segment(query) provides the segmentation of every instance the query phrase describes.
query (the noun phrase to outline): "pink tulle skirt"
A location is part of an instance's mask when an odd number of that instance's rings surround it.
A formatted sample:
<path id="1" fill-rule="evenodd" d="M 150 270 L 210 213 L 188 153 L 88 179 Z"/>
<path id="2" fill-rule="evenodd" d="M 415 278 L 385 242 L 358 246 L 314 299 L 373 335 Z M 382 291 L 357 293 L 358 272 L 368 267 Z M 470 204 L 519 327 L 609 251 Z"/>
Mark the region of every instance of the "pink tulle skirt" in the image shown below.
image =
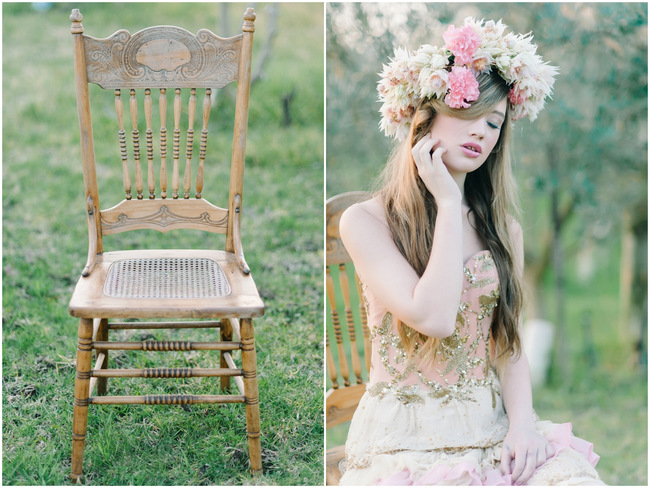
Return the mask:
<path id="1" fill-rule="evenodd" d="M 386 396 L 381 400 L 366 393 L 360 403 L 351 425 L 346 448 L 346 470 L 341 480 L 341 485 L 372 485 L 391 486 L 436 485 L 477 486 L 512 486 L 511 476 L 502 474 L 500 462 L 502 444 L 508 429 L 508 420 L 500 400 L 493 407 L 491 391 L 478 389 L 473 396 L 474 401 L 452 401 L 443 406 L 438 400 L 426 397 L 424 402 L 405 405 L 393 396 Z M 594 467 L 600 458 L 593 450 L 593 444 L 574 436 L 571 423 L 557 424 L 546 421 L 537 421 L 536 430 L 549 441 L 554 450 L 553 456 L 537 469 L 527 484 L 540 486 L 561 485 L 603 485 Z"/>

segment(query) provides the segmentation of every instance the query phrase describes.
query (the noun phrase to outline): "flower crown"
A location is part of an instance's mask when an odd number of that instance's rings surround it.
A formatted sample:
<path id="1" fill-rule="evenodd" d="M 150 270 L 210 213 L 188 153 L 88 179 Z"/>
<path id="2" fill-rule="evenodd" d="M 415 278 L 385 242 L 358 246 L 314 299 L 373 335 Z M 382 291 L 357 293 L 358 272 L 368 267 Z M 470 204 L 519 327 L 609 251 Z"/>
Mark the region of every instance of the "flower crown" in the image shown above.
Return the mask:
<path id="1" fill-rule="evenodd" d="M 442 48 L 424 44 L 414 53 L 402 48 L 395 49 L 395 56 L 388 65 L 384 65 L 378 85 L 379 101 L 383 102 L 380 112 L 382 116 L 380 127 L 387 135 L 401 140 L 406 137 L 417 107 L 421 100 L 433 98 L 442 99 L 450 108 L 468 108 L 480 95 L 477 75 L 491 71 L 493 65 L 511 88 L 509 95 L 511 120 L 515 121 L 528 115 L 533 122 L 544 105 L 545 98 L 551 95 L 557 68 L 546 64 L 536 52 L 537 46 L 532 43 L 532 34 L 503 34 L 507 26 L 500 21 L 479 21 L 468 17 L 460 29 L 450 25 L 443 35 L 446 44 Z"/>

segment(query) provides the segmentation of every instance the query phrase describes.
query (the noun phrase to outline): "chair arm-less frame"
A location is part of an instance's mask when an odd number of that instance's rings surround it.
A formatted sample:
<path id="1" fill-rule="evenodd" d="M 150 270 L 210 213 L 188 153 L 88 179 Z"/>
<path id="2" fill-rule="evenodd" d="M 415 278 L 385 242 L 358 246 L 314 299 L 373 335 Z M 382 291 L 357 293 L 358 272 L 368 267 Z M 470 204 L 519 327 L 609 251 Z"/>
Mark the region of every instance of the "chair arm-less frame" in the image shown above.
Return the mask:
<path id="1" fill-rule="evenodd" d="M 263 315 L 264 307 L 244 257 L 240 230 L 253 37 L 255 14 L 253 9 L 246 10 L 241 34 L 224 40 L 204 28 L 195 35 L 176 26 L 149 27 L 132 35 L 124 29 L 103 40 L 85 35 L 79 10 L 74 9 L 70 18 L 74 47 L 74 64 L 89 245 L 87 260 L 70 302 L 70 314 L 80 319 L 75 383 L 71 478 L 77 481 L 81 479 L 89 405 L 127 404 L 170 405 L 205 403 L 245 403 L 250 462 L 253 473 L 261 472 L 260 420 L 253 318 Z M 229 185 L 227 206 L 219 207 L 206 200 L 204 186 L 212 161 L 206 154 L 213 91 L 236 81 L 237 89 Z M 119 145 L 124 199 L 110 208 L 101 209 L 98 174 L 95 155 L 89 83 L 112 91 L 116 123 L 115 140 Z M 190 229 L 226 234 L 225 250 L 201 249 L 161 250 L 149 249 L 104 251 L 104 236 L 150 228 L 162 232 Z M 220 377 L 223 390 L 230 390 L 230 378 L 234 378 L 236 394 L 107 396 L 107 378 L 160 378 Z M 136 369 L 109 369 L 109 352 L 114 350 L 169 351 L 220 351 L 220 368 L 162 367 Z M 219 328 L 219 341 L 196 342 L 181 340 L 108 341 L 110 330 L 148 329 L 152 331 Z M 181 134 L 185 134 L 185 158 L 181 157 Z M 241 350 L 241 366 L 237 366 L 233 353 Z M 168 162 L 171 167 L 171 193 L 168 188 Z M 201 132 L 194 142 L 195 123 Z M 181 110 L 186 103 L 187 115 Z"/>

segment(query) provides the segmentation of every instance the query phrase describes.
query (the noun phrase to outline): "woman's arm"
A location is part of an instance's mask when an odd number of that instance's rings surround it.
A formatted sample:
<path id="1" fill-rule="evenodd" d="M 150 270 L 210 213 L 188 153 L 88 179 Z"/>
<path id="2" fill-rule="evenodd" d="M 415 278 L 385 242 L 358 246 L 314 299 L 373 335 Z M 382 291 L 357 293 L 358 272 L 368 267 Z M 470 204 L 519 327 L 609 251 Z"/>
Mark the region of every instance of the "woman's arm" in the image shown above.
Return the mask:
<path id="1" fill-rule="evenodd" d="M 461 192 L 441 160 L 444 149 L 436 149 L 432 156 L 430 152 L 438 140 L 427 136 L 413 149 L 420 176 L 429 190 L 436 198 L 438 209 L 431 252 L 425 272 L 420 278 L 399 251 L 394 243 L 383 212 L 383 205 L 376 199 L 352 206 L 342 216 L 340 223 L 340 234 L 360 276 L 380 302 L 398 318 L 414 329 L 428 336 L 441 338 L 451 335 L 454 329 L 458 305 L 462 291 L 462 227 Z"/>
<path id="2" fill-rule="evenodd" d="M 522 345 L 520 354 L 508 360 L 500 376 L 504 406 L 509 420 L 509 429 L 503 444 L 501 456 L 501 467 L 503 472 L 511 474 L 513 483 L 522 484 L 529 480 L 535 469 L 553 455 L 553 449 L 545 438 L 536 432 L 535 425 L 535 417 L 532 404 L 532 391 L 529 364 Z M 515 249 L 515 272 L 523 277 L 523 237 L 520 225 L 513 220 L 511 226 L 511 234 Z"/>

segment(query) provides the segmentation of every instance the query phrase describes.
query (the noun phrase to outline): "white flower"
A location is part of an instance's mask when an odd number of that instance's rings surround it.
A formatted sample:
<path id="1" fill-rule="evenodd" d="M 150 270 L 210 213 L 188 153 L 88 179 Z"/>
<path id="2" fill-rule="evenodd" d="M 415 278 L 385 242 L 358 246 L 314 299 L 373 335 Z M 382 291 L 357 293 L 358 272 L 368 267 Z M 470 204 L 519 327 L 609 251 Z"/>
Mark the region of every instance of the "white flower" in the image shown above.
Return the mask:
<path id="1" fill-rule="evenodd" d="M 411 61 L 414 66 L 421 69 L 427 67 L 434 69 L 440 69 L 446 67 L 449 63 L 449 59 L 448 55 L 444 49 L 429 45 L 422 45 L 415 53 Z"/>
<path id="2" fill-rule="evenodd" d="M 419 94 L 420 98 L 442 98 L 446 93 L 448 88 L 449 74 L 445 69 L 433 69 L 426 67 L 421 70 L 419 78 L 420 91 Z"/>

